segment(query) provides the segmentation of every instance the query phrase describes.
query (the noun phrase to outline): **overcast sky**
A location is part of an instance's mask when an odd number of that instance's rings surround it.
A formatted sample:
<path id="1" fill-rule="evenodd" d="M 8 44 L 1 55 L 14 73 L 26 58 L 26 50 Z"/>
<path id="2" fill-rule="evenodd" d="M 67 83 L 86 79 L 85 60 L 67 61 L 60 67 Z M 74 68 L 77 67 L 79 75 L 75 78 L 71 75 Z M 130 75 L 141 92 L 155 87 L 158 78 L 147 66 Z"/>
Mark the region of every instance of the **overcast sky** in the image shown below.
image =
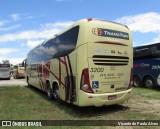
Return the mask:
<path id="1" fill-rule="evenodd" d="M 146 44 L 160 41 L 160 0 L 11 0 L 1 0 L 0 3 L 0 61 L 4 59 L 9 59 L 12 64 L 16 64 L 21 62 L 26 57 L 28 52 L 35 46 L 50 37 L 51 37 L 57 33 L 78 20 L 85 18 L 95 18 L 104 19 L 117 22 L 122 23 L 128 26 L 132 30 L 133 40 L 134 46 Z"/>

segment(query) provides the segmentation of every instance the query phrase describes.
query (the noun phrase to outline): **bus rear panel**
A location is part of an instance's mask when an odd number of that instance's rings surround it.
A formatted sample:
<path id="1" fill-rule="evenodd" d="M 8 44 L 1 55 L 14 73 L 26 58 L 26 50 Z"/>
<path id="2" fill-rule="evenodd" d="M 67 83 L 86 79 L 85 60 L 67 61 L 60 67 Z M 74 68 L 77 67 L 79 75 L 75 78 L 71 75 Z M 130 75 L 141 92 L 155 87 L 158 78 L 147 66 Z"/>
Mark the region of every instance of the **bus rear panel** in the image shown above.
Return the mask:
<path id="1" fill-rule="evenodd" d="M 80 63 L 77 65 L 78 69 L 81 69 L 79 74 L 81 74 L 80 84 L 79 99 L 79 106 L 88 106 L 92 105 L 96 106 L 109 105 L 113 104 L 120 103 L 130 98 L 131 95 L 132 71 L 133 56 L 132 39 L 129 29 L 125 26 L 110 22 L 95 20 L 86 23 L 88 27 L 87 34 L 88 32 L 87 42 L 78 48 L 78 62 L 82 62 L 82 57 L 87 63 L 82 64 Z"/>

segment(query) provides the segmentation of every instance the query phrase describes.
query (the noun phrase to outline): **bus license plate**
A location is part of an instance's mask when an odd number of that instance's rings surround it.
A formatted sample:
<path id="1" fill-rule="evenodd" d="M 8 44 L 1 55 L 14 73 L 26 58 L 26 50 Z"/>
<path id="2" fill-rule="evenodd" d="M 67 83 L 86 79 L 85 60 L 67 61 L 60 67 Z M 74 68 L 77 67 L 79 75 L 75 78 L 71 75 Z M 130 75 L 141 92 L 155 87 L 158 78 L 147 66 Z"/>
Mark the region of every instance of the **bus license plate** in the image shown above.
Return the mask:
<path id="1" fill-rule="evenodd" d="M 117 98 L 117 96 L 115 95 L 110 95 L 112 96 L 108 96 L 108 100 L 112 100 Z"/>

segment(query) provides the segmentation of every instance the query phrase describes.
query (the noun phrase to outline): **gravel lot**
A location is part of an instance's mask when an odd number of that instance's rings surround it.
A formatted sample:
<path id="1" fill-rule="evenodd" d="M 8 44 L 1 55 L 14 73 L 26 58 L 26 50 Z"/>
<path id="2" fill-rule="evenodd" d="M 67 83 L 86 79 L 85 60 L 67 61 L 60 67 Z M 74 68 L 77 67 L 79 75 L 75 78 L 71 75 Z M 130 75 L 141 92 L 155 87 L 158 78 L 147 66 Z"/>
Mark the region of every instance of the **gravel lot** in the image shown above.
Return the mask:
<path id="1" fill-rule="evenodd" d="M 0 86 L 27 86 L 26 80 L 24 79 L 14 79 L 12 76 L 10 80 L 0 80 Z"/>

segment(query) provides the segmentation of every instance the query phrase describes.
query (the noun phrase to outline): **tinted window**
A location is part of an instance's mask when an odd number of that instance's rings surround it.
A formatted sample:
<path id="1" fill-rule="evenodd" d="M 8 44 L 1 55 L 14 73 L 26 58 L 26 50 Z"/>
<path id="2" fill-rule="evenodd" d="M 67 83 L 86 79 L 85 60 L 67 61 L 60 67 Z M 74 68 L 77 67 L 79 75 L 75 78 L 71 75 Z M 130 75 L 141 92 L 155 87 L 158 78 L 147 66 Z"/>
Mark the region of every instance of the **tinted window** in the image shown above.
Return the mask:
<path id="1" fill-rule="evenodd" d="M 160 57 L 160 43 L 156 43 L 158 44 L 155 44 L 144 46 L 134 48 L 134 58 L 136 59 L 141 58 L 139 59 L 143 58 L 147 58 Z"/>
<path id="2" fill-rule="evenodd" d="M 28 60 L 27 58 L 28 62 L 27 60 L 28 63 L 33 63 L 39 61 L 44 61 L 54 58 L 62 57 L 67 55 L 71 53 L 74 49 L 75 50 L 77 42 L 79 30 L 79 26 L 77 26 L 73 28 L 56 37 L 53 39 L 51 39 L 44 43 L 36 47 L 35 49 L 31 50 L 29 54 L 28 55 Z"/>
<path id="3" fill-rule="evenodd" d="M 10 64 L 0 64 L 0 67 L 10 67 Z"/>

